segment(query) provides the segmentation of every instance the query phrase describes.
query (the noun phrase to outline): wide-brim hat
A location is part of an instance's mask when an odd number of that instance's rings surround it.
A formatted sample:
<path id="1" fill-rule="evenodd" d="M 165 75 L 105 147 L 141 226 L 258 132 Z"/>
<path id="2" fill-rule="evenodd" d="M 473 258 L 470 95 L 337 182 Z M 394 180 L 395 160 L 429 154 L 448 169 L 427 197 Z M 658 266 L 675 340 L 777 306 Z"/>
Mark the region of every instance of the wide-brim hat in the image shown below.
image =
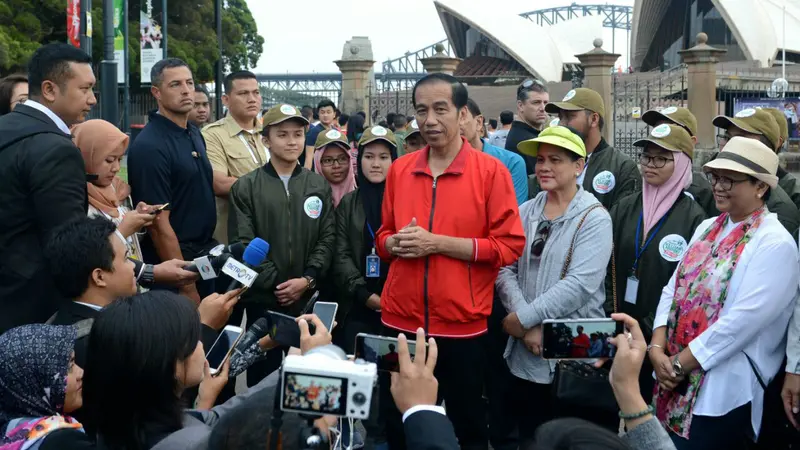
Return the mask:
<path id="1" fill-rule="evenodd" d="M 581 157 L 586 158 L 586 153 L 585 144 L 581 138 L 567 128 L 562 126 L 552 126 L 543 130 L 538 137 L 520 142 L 516 147 L 520 152 L 533 157 L 537 157 L 540 144 L 549 144 L 577 154 Z"/>
<path id="2" fill-rule="evenodd" d="M 732 138 L 718 154 L 714 160 L 710 161 L 703 166 L 703 170 L 707 172 L 714 169 L 728 170 L 752 176 L 773 188 L 777 187 L 778 181 L 777 172 L 779 161 L 777 154 L 771 149 L 757 140 L 738 136 Z"/>

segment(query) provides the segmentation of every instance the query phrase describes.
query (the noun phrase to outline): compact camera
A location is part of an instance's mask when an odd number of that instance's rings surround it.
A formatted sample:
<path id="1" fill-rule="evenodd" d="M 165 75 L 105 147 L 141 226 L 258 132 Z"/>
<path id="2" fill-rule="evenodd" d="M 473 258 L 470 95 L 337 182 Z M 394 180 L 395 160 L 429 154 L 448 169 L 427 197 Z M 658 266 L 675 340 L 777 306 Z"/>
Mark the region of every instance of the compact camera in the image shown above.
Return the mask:
<path id="1" fill-rule="evenodd" d="M 303 356 L 289 355 L 284 360 L 282 371 L 281 410 L 314 415 L 331 415 L 356 419 L 368 419 L 373 391 L 377 378 L 377 364 L 360 361 L 354 362 L 346 360 L 344 352 L 337 347 L 330 345 L 312 350 Z"/>

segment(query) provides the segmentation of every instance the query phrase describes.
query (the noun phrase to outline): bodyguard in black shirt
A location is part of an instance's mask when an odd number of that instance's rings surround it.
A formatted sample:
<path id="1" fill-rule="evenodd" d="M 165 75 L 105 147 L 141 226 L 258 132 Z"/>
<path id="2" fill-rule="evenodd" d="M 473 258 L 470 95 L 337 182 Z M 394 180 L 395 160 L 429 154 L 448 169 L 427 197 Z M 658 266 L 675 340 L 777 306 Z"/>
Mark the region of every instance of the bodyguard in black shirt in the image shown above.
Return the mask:
<path id="1" fill-rule="evenodd" d="M 152 92 L 158 103 L 158 111 L 150 114 L 149 122 L 129 148 L 128 161 L 128 173 L 134 204 L 141 201 L 150 204 L 169 204 L 149 229 L 148 235 L 141 241 L 144 260 L 150 264 L 173 259 L 191 260 L 205 254 L 217 244 L 212 238 L 216 223 L 216 209 L 212 183 L 212 169 L 206 154 L 205 143 L 198 128 L 187 120 L 193 108 L 194 83 L 191 71 L 185 62 L 171 57 L 156 63 L 151 72 Z M 181 288 L 180 292 L 198 302 L 214 291 L 213 280 L 208 282 L 201 281 Z"/>
<path id="2" fill-rule="evenodd" d="M 536 158 L 522 153 L 516 148 L 520 142 L 538 137 L 539 133 L 544 127 L 548 118 L 545 107 L 549 102 L 549 95 L 546 88 L 539 80 L 527 79 L 517 88 L 517 97 L 518 119 L 513 122 L 506 138 L 505 149 L 521 155 L 526 164 L 526 171 L 529 176 L 534 174 Z"/>

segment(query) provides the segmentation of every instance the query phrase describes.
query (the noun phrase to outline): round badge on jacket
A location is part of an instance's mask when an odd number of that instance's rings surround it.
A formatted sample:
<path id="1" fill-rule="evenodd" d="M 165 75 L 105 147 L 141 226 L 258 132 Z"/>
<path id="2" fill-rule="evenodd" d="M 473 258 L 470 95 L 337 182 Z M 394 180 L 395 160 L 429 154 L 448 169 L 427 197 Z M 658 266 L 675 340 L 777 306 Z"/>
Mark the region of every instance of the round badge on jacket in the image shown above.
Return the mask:
<path id="1" fill-rule="evenodd" d="M 304 211 L 309 218 L 315 219 L 319 218 L 322 212 L 323 204 L 320 198 L 316 196 L 311 196 L 305 200 L 304 205 Z"/>
<path id="2" fill-rule="evenodd" d="M 614 189 L 616 181 L 613 173 L 609 171 L 602 171 L 595 176 L 592 182 L 592 186 L 595 192 L 600 194 L 604 194 L 608 193 Z"/>
<path id="3" fill-rule="evenodd" d="M 681 260 L 688 247 L 686 240 L 681 236 L 677 234 L 671 234 L 664 237 L 659 244 L 659 252 L 663 259 L 670 262 L 677 262 Z"/>

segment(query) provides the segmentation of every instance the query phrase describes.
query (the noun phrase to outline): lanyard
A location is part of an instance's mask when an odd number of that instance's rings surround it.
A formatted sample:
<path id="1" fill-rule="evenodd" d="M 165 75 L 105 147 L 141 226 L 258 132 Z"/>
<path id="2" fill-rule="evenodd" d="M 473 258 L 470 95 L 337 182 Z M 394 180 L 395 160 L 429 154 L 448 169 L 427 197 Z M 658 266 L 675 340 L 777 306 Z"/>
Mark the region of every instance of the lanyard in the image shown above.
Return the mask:
<path id="1" fill-rule="evenodd" d="M 666 215 L 662 217 L 648 238 L 643 245 L 639 246 L 641 230 L 643 222 L 643 213 L 640 213 L 640 217 L 637 225 L 636 236 L 636 257 L 633 265 L 632 270 L 637 270 L 638 262 L 644 251 L 653 239 L 658 232 L 665 221 Z"/>
<path id="2" fill-rule="evenodd" d="M 375 241 L 375 234 L 369 223 L 370 222 L 366 222 L 367 227 L 370 234 L 373 240 L 373 244 Z"/>
<path id="3" fill-rule="evenodd" d="M 242 133 L 237 135 L 250 153 L 254 163 L 259 166 L 264 164 L 261 164 L 261 157 L 260 152 L 257 157 L 256 154 L 258 152 L 257 148 L 254 150 L 248 141 L 243 137 Z"/>

